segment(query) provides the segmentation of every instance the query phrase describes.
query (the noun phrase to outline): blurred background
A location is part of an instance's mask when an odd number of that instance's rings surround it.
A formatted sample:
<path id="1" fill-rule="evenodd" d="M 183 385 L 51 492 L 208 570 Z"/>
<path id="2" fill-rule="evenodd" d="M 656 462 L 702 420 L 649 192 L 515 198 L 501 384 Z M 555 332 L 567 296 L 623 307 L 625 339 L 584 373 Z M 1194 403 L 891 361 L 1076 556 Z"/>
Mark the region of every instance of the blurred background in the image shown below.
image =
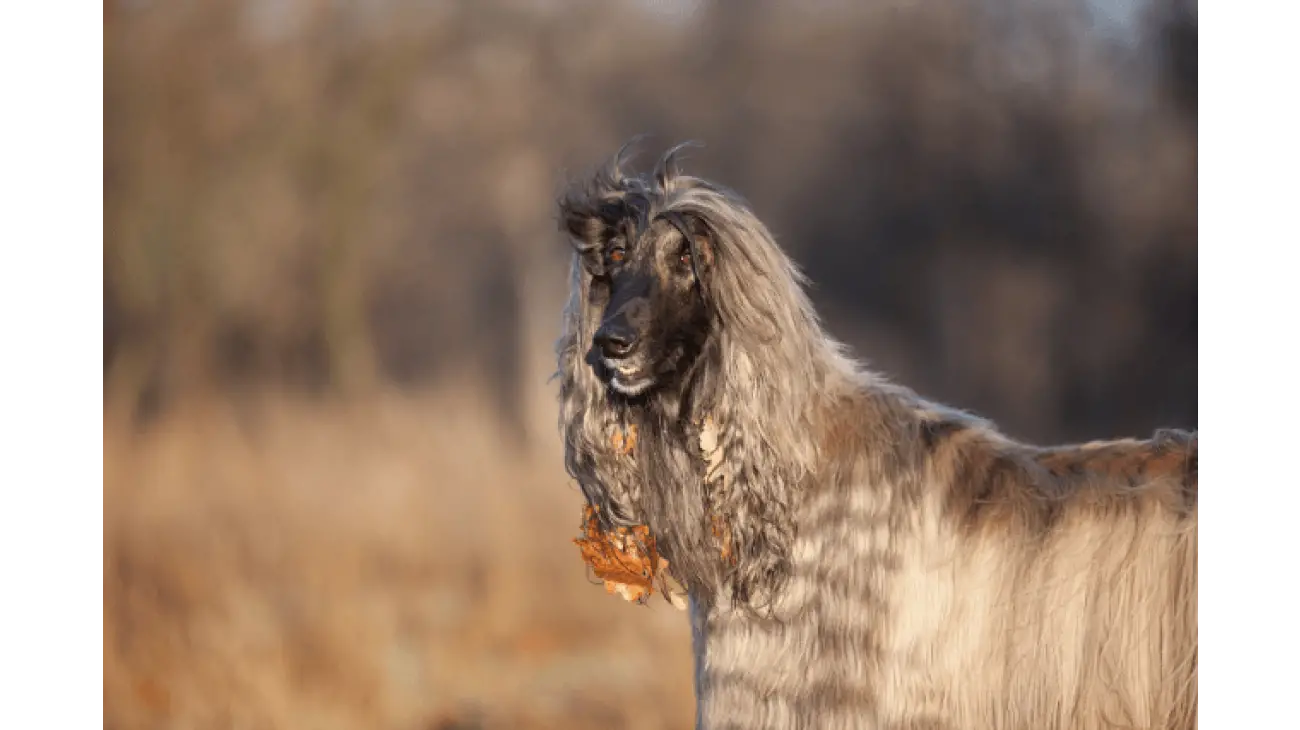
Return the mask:
<path id="1" fill-rule="evenodd" d="M 589 582 L 575 546 L 582 497 L 563 472 L 553 372 L 569 249 L 555 226 L 554 201 L 564 181 L 600 162 L 634 133 L 652 133 L 645 160 L 677 140 L 702 139 L 686 168 L 739 189 L 815 282 L 812 294 L 830 329 L 877 369 L 933 397 L 982 413 L 1016 437 L 1045 442 L 1147 434 L 1157 426 L 1197 426 L 1196 5 L 1170 0 L 919 0 L 875 3 L 652 0 L 260 0 L 105 0 L 104 514 L 105 727 L 456 730 L 508 728 L 687 728 L 694 719 L 687 619 L 656 599 L 648 609 L 627 604 Z"/>

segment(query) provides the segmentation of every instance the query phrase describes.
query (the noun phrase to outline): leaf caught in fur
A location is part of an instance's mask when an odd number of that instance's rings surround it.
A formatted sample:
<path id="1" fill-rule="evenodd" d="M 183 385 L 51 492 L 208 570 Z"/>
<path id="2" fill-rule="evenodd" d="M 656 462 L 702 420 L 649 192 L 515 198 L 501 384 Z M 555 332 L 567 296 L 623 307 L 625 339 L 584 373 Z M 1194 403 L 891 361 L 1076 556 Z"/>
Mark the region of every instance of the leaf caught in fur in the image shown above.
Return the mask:
<path id="1" fill-rule="evenodd" d="M 624 430 L 620 429 L 616 429 L 611 437 L 611 444 L 616 451 L 622 455 L 630 455 L 636 446 L 638 433 L 636 424 L 631 424 Z"/>
<path id="2" fill-rule="evenodd" d="M 611 532 L 601 531 L 594 508 L 587 504 L 584 508 L 583 537 L 573 539 L 583 559 L 592 569 L 597 578 L 602 580 L 607 592 L 618 595 L 629 602 L 643 603 L 654 593 L 655 579 L 659 575 L 667 599 L 678 608 L 685 608 L 685 590 L 666 574 L 668 562 L 659 556 L 654 539 L 647 526 L 620 527 Z"/>
<path id="3" fill-rule="evenodd" d="M 732 548 L 732 533 L 724 518 L 716 514 L 712 514 L 710 520 L 710 529 L 712 536 L 718 541 L 720 556 L 726 561 L 733 565 L 736 564 L 737 559 Z"/>

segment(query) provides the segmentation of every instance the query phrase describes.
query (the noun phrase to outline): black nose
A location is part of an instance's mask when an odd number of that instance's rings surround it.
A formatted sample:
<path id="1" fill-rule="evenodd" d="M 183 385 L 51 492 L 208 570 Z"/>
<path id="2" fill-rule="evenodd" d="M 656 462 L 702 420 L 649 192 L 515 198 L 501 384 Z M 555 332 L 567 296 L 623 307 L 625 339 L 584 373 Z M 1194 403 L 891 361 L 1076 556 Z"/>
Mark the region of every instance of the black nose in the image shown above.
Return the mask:
<path id="1" fill-rule="evenodd" d="M 610 321 L 602 325 L 594 335 L 594 342 L 606 358 L 619 358 L 624 357 L 630 353 L 635 345 L 637 340 L 635 331 L 629 326 L 619 321 Z"/>

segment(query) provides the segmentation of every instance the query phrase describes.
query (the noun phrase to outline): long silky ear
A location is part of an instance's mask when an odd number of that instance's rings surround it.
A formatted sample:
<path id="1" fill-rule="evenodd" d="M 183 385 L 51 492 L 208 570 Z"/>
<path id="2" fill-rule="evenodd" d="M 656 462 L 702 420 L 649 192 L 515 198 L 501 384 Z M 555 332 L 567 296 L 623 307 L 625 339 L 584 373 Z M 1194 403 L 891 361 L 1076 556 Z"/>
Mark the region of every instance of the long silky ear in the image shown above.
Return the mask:
<path id="1" fill-rule="evenodd" d="M 621 224 L 629 217 L 629 195 L 641 189 L 642 181 L 625 173 L 625 168 L 635 154 L 640 137 L 636 137 L 627 143 L 603 166 L 591 175 L 572 183 L 558 201 L 560 229 L 568 234 L 589 271 L 597 276 L 603 273 L 603 250 L 610 240 L 621 232 Z"/>
<path id="2" fill-rule="evenodd" d="M 584 267 L 593 275 L 599 276 L 604 274 L 604 250 L 611 239 L 618 234 L 617 223 L 626 215 L 620 200 L 599 200 L 566 198 L 560 205 L 561 228 L 569 234 L 575 249 L 581 257 Z"/>
<path id="3" fill-rule="evenodd" d="M 711 278 L 715 260 L 715 251 L 713 233 L 706 220 L 698 216 L 691 216 L 687 219 L 691 232 L 689 239 L 691 255 L 692 271 L 705 302 L 711 302 Z"/>
<path id="4" fill-rule="evenodd" d="M 790 276 L 800 282 L 801 276 L 775 246 L 756 246 L 746 242 L 751 238 L 769 236 L 762 224 L 753 217 L 740 199 L 728 192 L 726 198 L 703 204 L 688 203 L 680 211 L 694 233 L 692 253 L 703 269 L 696 274 L 710 308 L 724 323 L 742 324 L 751 331 L 756 341 L 769 342 L 781 336 L 781 328 L 771 307 L 773 277 L 769 272 L 788 269 Z"/>
<path id="5" fill-rule="evenodd" d="M 707 221 L 699 214 L 693 211 L 667 210 L 657 216 L 672 224 L 682 236 L 690 250 L 692 272 L 702 295 L 709 301 L 709 275 L 714 262 L 713 233 Z"/>

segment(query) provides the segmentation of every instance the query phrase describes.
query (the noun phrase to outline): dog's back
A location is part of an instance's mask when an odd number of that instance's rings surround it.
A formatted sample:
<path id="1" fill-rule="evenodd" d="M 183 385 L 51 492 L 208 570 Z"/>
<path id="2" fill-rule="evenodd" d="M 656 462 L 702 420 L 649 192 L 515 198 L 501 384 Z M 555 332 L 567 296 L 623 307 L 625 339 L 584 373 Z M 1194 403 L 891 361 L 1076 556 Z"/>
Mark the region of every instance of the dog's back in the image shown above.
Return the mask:
<path id="1" fill-rule="evenodd" d="M 1161 431 L 1154 439 L 1099 442 L 1067 447 L 1035 448 L 1010 441 L 981 421 L 930 407 L 890 389 L 841 400 L 826 420 L 824 468 L 808 478 L 798 516 L 790 579 L 775 602 L 772 620 L 756 620 L 726 603 L 693 607 L 699 630 L 701 710 L 704 727 L 791 728 L 949 727 L 956 728 L 1191 728 L 1196 723 L 1197 597 L 1196 435 Z"/>

